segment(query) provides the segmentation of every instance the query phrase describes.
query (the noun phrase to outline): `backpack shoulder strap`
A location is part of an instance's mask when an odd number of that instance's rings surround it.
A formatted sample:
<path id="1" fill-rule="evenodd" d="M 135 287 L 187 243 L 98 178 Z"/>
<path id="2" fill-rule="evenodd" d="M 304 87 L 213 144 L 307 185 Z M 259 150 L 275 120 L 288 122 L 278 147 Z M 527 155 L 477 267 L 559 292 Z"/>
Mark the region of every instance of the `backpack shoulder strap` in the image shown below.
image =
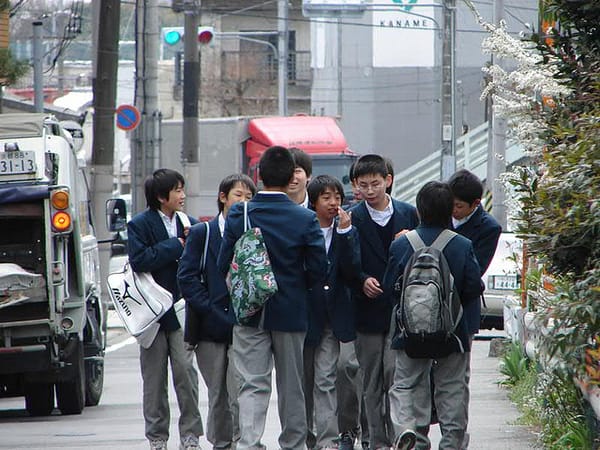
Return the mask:
<path id="1" fill-rule="evenodd" d="M 446 245 L 458 234 L 448 229 L 444 229 L 438 236 L 435 240 L 430 246 L 433 247 L 441 251 L 443 251 Z"/>
<path id="2" fill-rule="evenodd" d="M 201 262 L 200 271 L 202 273 L 206 267 L 206 263 L 210 233 L 210 229 L 209 222 L 205 222 L 206 230 L 205 240 L 202 258 Z"/>
<path id="3" fill-rule="evenodd" d="M 419 235 L 416 230 L 411 230 L 405 235 L 413 249 L 415 251 L 419 249 L 420 248 L 425 247 L 425 244 Z"/>

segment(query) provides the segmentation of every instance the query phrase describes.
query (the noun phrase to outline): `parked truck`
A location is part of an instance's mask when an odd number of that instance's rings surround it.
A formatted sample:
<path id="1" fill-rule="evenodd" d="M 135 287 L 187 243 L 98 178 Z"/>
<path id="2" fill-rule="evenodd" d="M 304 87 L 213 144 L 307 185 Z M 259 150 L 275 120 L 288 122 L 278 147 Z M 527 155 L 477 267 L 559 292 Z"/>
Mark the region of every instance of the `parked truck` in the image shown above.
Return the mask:
<path id="1" fill-rule="evenodd" d="M 234 117 L 211 119 L 199 119 L 198 173 L 190 174 L 195 178 L 191 181 L 189 173 L 186 193 L 200 196 L 200 211 L 190 211 L 193 215 L 206 216 L 214 215 L 216 210 L 217 188 L 222 178 L 231 173 L 242 172 L 248 174 L 255 182 L 259 183 L 258 163 L 263 152 L 269 147 L 275 145 L 300 148 L 312 157 L 313 165 L 313 175 L 328 174 L 335 176 L 342 182 L 348 200 L 353 196 L 348 174 L 350 166 L 359 156 L 349 148 L 345 138 L 334 118 L 321 116 L 292 116 L 288 117 Z M 182 124 L 180 120 L 165 120 L 162 124 L 162 166 L 183 170 L 181 160 Z M 198 187 L 199 192 L 192 192 L 194 185 Z"/>
<path id="2" fill-rule="evenodd" d="M 27 411 L 32 415 L 49 415 L 55 406 L 64 414 L 80 414 L 84 407 L 98 404 L 103 389 L 104 353 L 106 342 L 106 305 L 102 303 L 100 293 L 101 282 L 97 240 L 94 231 L 91 202 L 85 172 L 85 161 L 77 156 L 71 137 L 56 119 L 42 114 L 1 114 L 0 119 L 0 396 L 24 396 Z"/>

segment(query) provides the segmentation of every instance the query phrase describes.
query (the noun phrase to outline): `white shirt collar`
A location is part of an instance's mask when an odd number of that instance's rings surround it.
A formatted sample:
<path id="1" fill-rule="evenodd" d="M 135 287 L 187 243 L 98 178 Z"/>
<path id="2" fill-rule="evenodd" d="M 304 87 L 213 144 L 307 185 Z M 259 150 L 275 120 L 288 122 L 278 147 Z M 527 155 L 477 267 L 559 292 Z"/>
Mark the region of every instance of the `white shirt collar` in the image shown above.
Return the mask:
<path id="1" fill-rule="evenodd" d="M 309 201 L 308 194 L 305 190 L 305 196 L 303 202 L 299 204 L 301 206 L 305 208 L 308 208 L 309 206 Z"/>
<path id="2" fill-rule="evenodd" d="M 257 192 L 260 194 L 265 194 L 270 195 L 277 194 L 283 194 L 288 195 L 284 192 L 280 191 L 266 191 L 262 190 Z"/>
<path id="3" fill-rule="evenodd" d="M 169 237 L 177 237 L 177 222 L 176 220 L 177 214 L 173 214 L 172 218 L 170 218 L 159 209 L 160 210 L 157 210 L 164 224 Z"/>
<path id="4" fill-rule="evenodd" d="M 453 217 L 452 218 L 453 227 L 456 228 L 468 222 L 475 213 L 477 210 L 479 206 L 472 211 L 472 213 L 467 216 L 463 218 L 458 220 Z"/>
<path id="5" fill-rule="evenodd" d="M 384 210 L 380 211 L 373 208 L 365 201 L 366 208 L 372 220 L 376 223 L 381 226 L 386 226 L 389 221 L 393 215 L 394 211 L 393 204 L 391 197 L 386 193 L 387 200 L 388 198 L 388 203 Z"/>

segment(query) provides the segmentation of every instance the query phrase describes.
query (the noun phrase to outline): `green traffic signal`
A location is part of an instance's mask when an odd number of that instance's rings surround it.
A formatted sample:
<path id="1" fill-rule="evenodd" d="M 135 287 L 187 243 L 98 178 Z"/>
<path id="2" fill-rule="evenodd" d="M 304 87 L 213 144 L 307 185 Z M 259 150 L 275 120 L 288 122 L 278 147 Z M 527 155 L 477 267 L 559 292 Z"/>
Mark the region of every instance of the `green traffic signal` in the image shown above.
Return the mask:
<path id="1" fill-rule="evenodd" d="M 172 46 L 175 45 L 181 41 L 182 36 L 180 32 L 176 30 L 170 30 L 164 34 L 164 39 L 165 43 Z"/>

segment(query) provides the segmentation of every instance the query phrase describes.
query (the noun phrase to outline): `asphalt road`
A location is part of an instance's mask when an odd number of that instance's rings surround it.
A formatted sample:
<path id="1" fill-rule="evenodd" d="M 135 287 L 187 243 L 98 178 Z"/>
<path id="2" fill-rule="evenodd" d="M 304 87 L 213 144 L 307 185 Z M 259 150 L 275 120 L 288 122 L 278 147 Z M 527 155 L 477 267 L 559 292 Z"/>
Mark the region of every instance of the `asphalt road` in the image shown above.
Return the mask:
<path id="1" fill-rule="evenodd" d="M 141 404 L 141 381 L 138 358 L 138 347 L 122 328 L 110 328 L 109 347 L 106 358 L 105 386 L 100 405 L 86 408 L 81 415 L 63 416 L 56 410 L 50 417 L 32 418 L 24 411 L 24 398 L 0 399 L 0 449 L 120 449 L 135 450 L 148 448 L 145 440 Z M 495 384 L 499 377 L 497 369 L 498 359 L 488 357 L 489 340 L 476 340 L 473 348 L 471 411 L 471 450 L 497 450 L 506 449 L 517 450 L 533 448 L 535 438 L 531 431 L 515 424 L 518 413 L 506 398 L 506 393 Z M 267 426 L 263 441 L 269 449 L 278 449 L 277 438 L 280 430 L 277 415 L 275 390 L 270 405 Z M 178 413 L 174 393 L 171 388 L 171 437 L 168 448 L 178 449 L 177 428 Z M 206 420 L 207 406 L 206 388 L 200 383 L 200 406 L 202 417 Z M 435 426 L 431 433 L 433 448 L 437 448 L 439 430 Z M 203 437 L 200 444 L 206 450 L 211 448 Z"/>

